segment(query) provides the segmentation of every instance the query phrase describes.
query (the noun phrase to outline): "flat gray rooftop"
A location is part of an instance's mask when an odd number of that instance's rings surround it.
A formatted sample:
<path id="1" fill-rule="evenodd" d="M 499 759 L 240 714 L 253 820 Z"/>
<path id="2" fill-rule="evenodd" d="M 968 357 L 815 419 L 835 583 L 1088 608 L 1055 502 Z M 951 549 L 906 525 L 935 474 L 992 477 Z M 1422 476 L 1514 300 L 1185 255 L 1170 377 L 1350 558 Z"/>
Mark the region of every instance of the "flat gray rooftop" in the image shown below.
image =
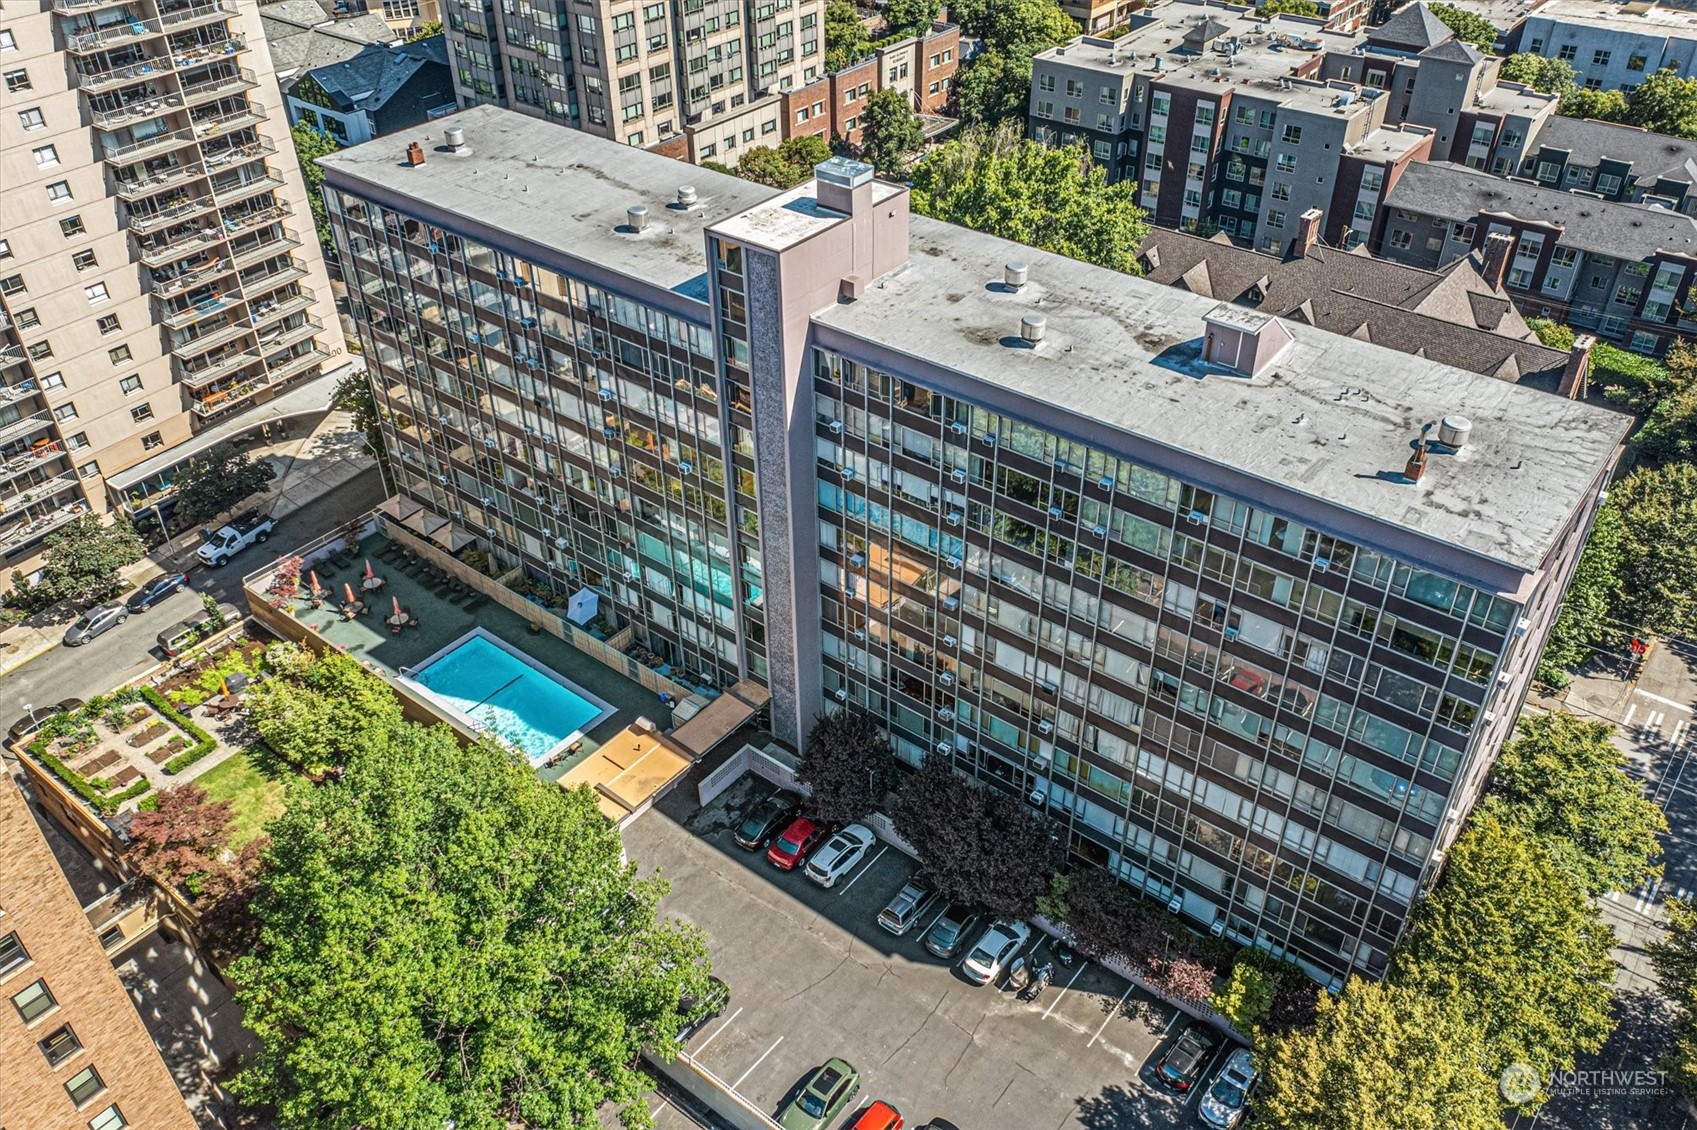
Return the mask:
<path id="1" fill-rule="evenodd" d="M 1282 323 L 1294 340 L 1263 377 L 1248 381 L 1200 362 L 1204 318 L 1219 301 L 915 216 L 910 263 L 849 302 L 818 313 L 817 323 L 1206 460 L 1523 570 L 1536 569 L 1631 425 L 1627 416 L 1288 321 Z M 1422 483 L 1411 486 L 1399 477 L 1421 427 L 1449 415 L 1465 415 L 1473 423 L 1472 440 L 1457 456 L 1434 456 Z M 1014 346 L 1023 314 L 1046 315 L 1046 338 L 1036 350 Z M 1014 257 L 1030 263 L 1030 282 L 1019 293 L 1005 293 L 998 284 L 1003 264 Z"/>
<path id="2" fill-rule="evenodd" d="M 406 130 L 321 158 L 332 185 L 381 189 L 667 289 L 706 301 L 704 228 L 774 196 L 774 189 L 507 110 L 487 106 L 472 108 L 418 130 Z M 648 207 L 648 226 L 640 235 L 624 231 L 627 209 L 639 203 Z M 443 143 L 443 130 L 450 125 L 465 129 L 466 151 L 450 154 Z M 696 188 L 697 203 L 687 210 L 671 207 L 684 184 Z M 405 153 L 411 141 L 421 141 L 427 158 L 422 166 L 408 166 Z"/>

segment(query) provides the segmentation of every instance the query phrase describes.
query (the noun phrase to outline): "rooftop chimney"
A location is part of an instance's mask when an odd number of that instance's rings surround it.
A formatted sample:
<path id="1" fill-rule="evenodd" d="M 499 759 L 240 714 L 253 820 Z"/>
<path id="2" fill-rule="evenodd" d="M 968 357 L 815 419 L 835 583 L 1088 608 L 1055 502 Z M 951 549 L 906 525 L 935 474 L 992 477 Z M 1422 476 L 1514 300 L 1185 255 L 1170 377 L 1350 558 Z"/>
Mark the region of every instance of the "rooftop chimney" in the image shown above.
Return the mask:
<path id="1" fill-rule="evenodd" d="M 821 207 L 848 215 L 852 215 L 870 208 L 874 168 L 871 164 L 833 156 L 815 167 L 817 201 Z"/>
<path id="2" fill-rule="evenodd" d="M 1426 469 L 1428 456 L 1426 439 L 1423 435 L 1416 443 L 1415 447 L 1405 466 L 1404 477 L 1411 482 L 1418 483 L 1424 475 Z"/>
<path id="3" fill-rule="evenodd" d="M 1583 398 L 1586 389 L 1592 351 L 1596 343 L 1595 336 L 1587 334 L 1578 334 L 1575 338 L 1558 387 L 1558 394 L 1569 399 Z"/>
<path id="4" fill-rule="evenodd" d="M 1293 258 L 1306 258 L 1319 239 L 1324 212 L 1318 208 L 1311 208 L 1300 214 L 1298 227 L 1293 249 Z"/>
<path id="5" fill-rule="evenodd" d="M 1483 244 L 1481 274 L 1488 285 L 1494 290 L 1502 290 L 1511 252 L 1515 243 L 1515 238 L 1506 233 L 1493 232 L 1488 234 Z"/>
<path id="6" fill-rule="evenodd" d="M 425 163 L 425 153 L 421 143 L 416 141 L 409 143 L 407 149 L 407 161 L 410 166 L 419 166 Z"/>

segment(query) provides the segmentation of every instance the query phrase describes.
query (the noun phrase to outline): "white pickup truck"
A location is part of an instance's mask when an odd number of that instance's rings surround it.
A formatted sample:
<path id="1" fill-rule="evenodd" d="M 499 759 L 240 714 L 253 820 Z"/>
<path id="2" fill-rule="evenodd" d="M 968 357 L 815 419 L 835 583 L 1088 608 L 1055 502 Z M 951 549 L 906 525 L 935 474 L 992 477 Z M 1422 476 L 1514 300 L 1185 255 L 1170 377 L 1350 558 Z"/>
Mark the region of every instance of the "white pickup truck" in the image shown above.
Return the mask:
<path id="1" fill-rule="evenodd" d="M 241 515 L 209 534 L 204 542 L 197 550 L 197 556 L 201 562 L 210 567 L 222 566 L 236 554 L 251 545 L 265 542 L 274 527 L 274 520 L 255 511 Z"/>

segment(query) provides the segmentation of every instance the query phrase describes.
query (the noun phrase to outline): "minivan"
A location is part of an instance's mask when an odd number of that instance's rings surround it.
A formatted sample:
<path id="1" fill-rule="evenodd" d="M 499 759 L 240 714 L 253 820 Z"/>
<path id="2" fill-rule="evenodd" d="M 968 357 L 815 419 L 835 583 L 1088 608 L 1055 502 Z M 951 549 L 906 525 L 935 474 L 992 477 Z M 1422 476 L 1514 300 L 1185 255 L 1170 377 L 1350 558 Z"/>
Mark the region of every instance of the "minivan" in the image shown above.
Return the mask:
<path id="1" fill-rule="evenodd" d="M 155 640 L 167 657 L 174 657 L 195 644 L 206 634 L 206 627 L 213 617 L 211 613 L 203 609 L 159 633 Z M 226 626 L 239 622 L 242 617 L 238 609 L 231 605 L 219 604 L 219 610 L 224 618 Z"/>

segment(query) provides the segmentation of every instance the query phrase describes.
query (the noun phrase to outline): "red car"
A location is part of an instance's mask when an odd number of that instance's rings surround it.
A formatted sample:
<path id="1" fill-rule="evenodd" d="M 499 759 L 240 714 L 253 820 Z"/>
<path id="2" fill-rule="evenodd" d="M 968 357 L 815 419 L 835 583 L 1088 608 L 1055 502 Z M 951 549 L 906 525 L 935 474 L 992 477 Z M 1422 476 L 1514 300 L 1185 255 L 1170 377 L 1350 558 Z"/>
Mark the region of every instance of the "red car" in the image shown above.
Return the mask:
<path id="1" fill-rule="evenodd" d="M 901 1114 L 893 1106 L 882 1100 L 877 1100 L 868 1109 L 853 1125 L 852 1130 L 902 1130 L 904 1124 Z"/>
<path id="2" fill-rule="evenodd" d="M 795 869 L 826 834 L 826 827 L 805 817 L 800 817 L 793 821 L 768 849 L 766 859 L 775 866 L 786 871 Z"/>

